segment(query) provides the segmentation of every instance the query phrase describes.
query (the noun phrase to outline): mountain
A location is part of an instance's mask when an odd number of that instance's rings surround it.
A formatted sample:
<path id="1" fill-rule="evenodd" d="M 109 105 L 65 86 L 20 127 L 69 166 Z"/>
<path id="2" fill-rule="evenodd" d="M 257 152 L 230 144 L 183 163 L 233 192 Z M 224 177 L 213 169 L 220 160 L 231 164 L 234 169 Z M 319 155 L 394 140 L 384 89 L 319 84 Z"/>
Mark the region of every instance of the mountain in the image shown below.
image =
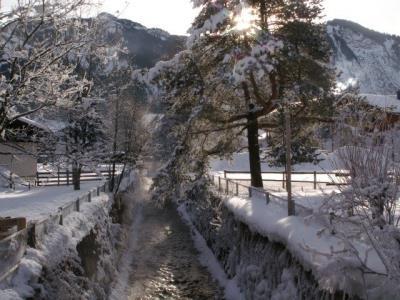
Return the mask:
<path id="1" fill-rule="evenodd" d="M 366 28 L 356 23 L 344 20 L 336 20 L 328 22 L 327 28 L 329 40 L 332 47 L 333 54 L 332 58 L 334 66 L 341 72 L 339 80 L 342 84 L 347 85 L 357 82 L 360 88 L 361 93 L 382 94 L 395 94 L 400 88 L 400 37 L 392 35 L 380 33 Z"/>
<path id="2" fill-rule="evenodd" d="M 132 64 L 139 68 L 151 67 L 160 60 L 166 60 L 173 57 L 178 52 L 184 48 L 185 44 L 186 38 L 182 36 L 171 35 L 163 30 L 156 28 L 147 28 L 138 23 L 125 19 L 120 19 L 108 13 L 101 13 L 98 17 L 101 21 L 102 30 L 106 33 L 110 41 L 122 41 L 122 46 L 126 47 L 128 60 L 127 63 Z"/>
<path id="3" fill-rule="evenodd" d="M 337 19 L 327 22 L 328 39 L 332 49 L 332 63 L 340 73 L 339 82 L 344 86 L 357 83 L 361 93 L 382 94 L 395 94 L 400 88 L 400 37 L 373 31 L 351 21 Z M 152 67 L 157 61 L 169 59 L 180 50 L 184 49 L 186 37 L 172 35 L 160 29 L 150 29 L 132 21 L 115 17 L 107 13 L 103 13 L 98 16 L 102 21 L 103 30 L 109 37 L 110 41 L 115 40 L 123 41 L 123 45 L 127 48 L 126 54 L 122 61 L 137 68 Z"/>

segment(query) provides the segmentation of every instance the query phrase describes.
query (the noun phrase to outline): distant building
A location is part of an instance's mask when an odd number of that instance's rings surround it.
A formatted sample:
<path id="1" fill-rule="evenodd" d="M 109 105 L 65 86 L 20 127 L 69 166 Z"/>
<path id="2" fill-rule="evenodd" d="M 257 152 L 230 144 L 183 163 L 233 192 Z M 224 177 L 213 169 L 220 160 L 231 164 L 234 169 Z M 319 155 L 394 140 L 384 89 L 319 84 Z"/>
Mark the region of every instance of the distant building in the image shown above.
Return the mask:
<path id="1" fill-rule="evenodd" d="M 0 166 L 21 177 L 26 178 L 32 178 L 36 177 L 37 167 L 37 162 L 38 144 L 35 138 L 39 135 L 50 131 L 46 126 L 24 117 L 21 117 L 13 122 L 6 134 L 5 141 L 0 141 Z"/>
<path id="2" fill-rule="evenodd" d="M 379 108 L 385 114 L 384 118 L 379 126 L 381 130 L 386 130 L 393 127 L 396 124 L 400 124 L 400 90 L 394 95 L 386 95 L 364 94 L 359 95 L 364 97 L 365 102 L 369 105 L 373 107 Z"/>

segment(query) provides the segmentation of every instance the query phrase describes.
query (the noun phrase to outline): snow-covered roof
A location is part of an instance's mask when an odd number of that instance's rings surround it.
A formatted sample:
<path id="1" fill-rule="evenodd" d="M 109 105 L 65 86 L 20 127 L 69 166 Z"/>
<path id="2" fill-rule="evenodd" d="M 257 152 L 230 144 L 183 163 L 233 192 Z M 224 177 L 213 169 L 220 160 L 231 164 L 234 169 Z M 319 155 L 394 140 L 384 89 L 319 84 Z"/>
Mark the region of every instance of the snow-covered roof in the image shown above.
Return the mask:
<path id="1" fill-rule="evenodd" d="M 366 102 L 371 105 L 377 107 L 381 108 L 387 111 L 395 112 L 396 113 L 400 113 L 400 100 L 398 100 L 396 95 L 385 95 L 365 94 L 361 94 L 360 96 L 364 97 Z"/>
<path id="2" fill-rule="evenodd" d="M 49 132 L 51 132 L 50 128 L 43 124 L 34 120 L 24 117 L 19 117 L 18 120 L 29 125 L 43 130 Z"/>

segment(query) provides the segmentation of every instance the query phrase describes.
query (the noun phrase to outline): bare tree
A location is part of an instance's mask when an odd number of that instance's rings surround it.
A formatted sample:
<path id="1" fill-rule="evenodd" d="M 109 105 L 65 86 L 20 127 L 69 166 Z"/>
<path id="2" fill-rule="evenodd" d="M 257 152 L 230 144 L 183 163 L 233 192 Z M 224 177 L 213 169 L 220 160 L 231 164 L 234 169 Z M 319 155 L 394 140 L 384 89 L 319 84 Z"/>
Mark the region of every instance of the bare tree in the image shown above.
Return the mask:
<path id="1" fill-rule="evenodd" d="M 69 55 L 74 51 L 89 43 L 92 38 L 89 29 L 91 25 L 87 20 L 79 18 L 79 14 L 91 5 L 89 0 L 20 0 L 15 8 L 8 12 L 0 12 L 0 134 L 4 135 L 4 130 L 16 119 L 42 110 L 48 107 L 67 103 L 71 95 L 78 93 L 83 89 L 86 83 L 74 75 L 75 65 L 67 63 Z"/>
<path id="2" fill-rule="evenodd" d="M 321 210 L 330 213 L 330 232 L 343 241 L 344 249 L 341 255 L 329 254 L 333 259 L 334 263 L 329 265 L 325 270 L 335 276 L 335 272 L 351 269 L 358 271 L 365 285 L 364 291 L 366 299 L 374 293 L 386 293 L 389 288 L 392 294 L 397 294 L 400 280 L 400 238 L 398 206 L 400 166 L 395 160 L 393 139 L 396 127 L 387 123 L 386 112 L 378 111 L 374 108 L 364 107 L 364 109 L 350 110 L 346 112 L 339 118 L 340 128 L 347 136 L 347 145 L 343 145 L 336 151 L 337 159 L 334 163 L 335 167 L 339 170 L 341 181 L 338 186 L 339 192 L 328 199 Z M 374 251 L 382 264 L 384 271 L 375 263 L 371 265 L 368 261 L 369 254 Z M 371 279 L 374 281 L 374 289 L 370 290 Z"/>

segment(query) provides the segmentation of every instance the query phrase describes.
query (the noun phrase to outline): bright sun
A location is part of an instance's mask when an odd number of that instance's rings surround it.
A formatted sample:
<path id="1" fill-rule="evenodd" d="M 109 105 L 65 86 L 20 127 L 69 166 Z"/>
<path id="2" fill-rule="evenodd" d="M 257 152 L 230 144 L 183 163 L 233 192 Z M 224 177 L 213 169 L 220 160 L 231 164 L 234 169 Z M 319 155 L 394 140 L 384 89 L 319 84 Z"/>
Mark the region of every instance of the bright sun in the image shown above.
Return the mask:
<path id="1" fill-rule="evenodd" d="M 245 31 L 249 30 L 253 27 L 255 26 L 256 19 L 257 17 L 253 9 L 249 7 L 242 7 L 240 14 L 236 15 L 234 18 L 234 22 L 235 24 L 234 29 L 240 31 Z"/>

